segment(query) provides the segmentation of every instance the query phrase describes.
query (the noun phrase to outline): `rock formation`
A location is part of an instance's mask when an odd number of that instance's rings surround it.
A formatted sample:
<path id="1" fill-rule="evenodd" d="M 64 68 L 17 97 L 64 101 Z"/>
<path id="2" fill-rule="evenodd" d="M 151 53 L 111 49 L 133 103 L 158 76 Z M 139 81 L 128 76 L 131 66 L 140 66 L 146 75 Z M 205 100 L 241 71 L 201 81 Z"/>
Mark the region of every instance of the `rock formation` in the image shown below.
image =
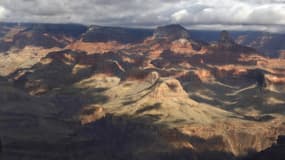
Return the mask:
<path id="1" fill-rule="evenodd" d="M 285 155 L 284 151 L 285 149 L 285 145 L 284 136 L 279 136 L 276 144 L 275 144 L 271 147 L 265 150 L 260 152 L 253 156 L 247 159 L 248 160 L 268 160 L 266 159 L 275 160 L 283 160 Z"/>
<path id="2" fill-rule="evenodd" d="M 141 160 L 174 159 L 190 159 L 203 160 L 230 159 L 234 160 L 251 155 L 253 151 L 259 152 L 270 147 L 278 150 L 284 141 L 282 137 L 278 139 L 278 145 L 273 145 L 278 135 L 285 135 L 284 119 L 285 69 L 285 61 L 281 58 L 268 57 L 252 48 L 236 44 L 227 31 L 223 31 L 217 43 L 205 42 L 192 38 L 192 33 L 197 36 L 198 31 L 191 31 L 191 37 L 188 30 L 179 25 L 162 26 L 154 30 L 148 29 L 131 29 L 114 27 L 46 24 L 38 25 L 27 24 L 19 25 L 0 25 L 0 133 L 5 149 L 2 155 L 6 159 L 97 159 L 137 159 Z M 264 89 L 262 94 L 256 91 L 258 87 Z M 202 31 L 210 38 L 210 32 Z"/>
<path id="3" fill-rule="evenodd" d="M 220 34 L 219 45 L 223 47 L 228 48 L 232 47 L 236 44 L 235 43 L 233 39 L 227 31 L 222 31 Z"/>
<path id="4" fill-rule="evenodd" d="M 174 24 L 172 25 L 170 25 L 159 27 L 154 31 L 154 38 L 157 39 L 162 39 L 166 40 L 171 41 L 179 39 L 188 39 L 189 37 L 188 31 L 180 25 Z"/>

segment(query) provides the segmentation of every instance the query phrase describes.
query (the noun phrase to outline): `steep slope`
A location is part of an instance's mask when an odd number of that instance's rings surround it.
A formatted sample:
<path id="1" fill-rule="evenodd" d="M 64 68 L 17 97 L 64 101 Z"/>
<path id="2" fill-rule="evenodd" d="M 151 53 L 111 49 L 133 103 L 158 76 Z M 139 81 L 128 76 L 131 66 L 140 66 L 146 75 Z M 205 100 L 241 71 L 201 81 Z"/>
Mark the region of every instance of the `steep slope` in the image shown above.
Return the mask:
<path id="1" fill-rule="evenodd" d="M 271 147 L 249 158 L 246 159 L 251 160 L 267 160 L 265 159 L 279 160 L 283 159 L 284 155 L 285 146 L 284 141 L 284 136 L 279 136 L 276 144 L 275 144 Z"/>
<path id="2" fill-rule="evenodd" d="M 11 27 L 5 35 L 5 37 L 0 41 L 1 51 L 0 49 L 1 52 L 5 52 L 13 48 L 22 49 L 27 46 L 33 46 L 47 48 L 57 47 L 62 48 L 68 44 L 75 39 L 79 38 L 81 34 L 85 32 L 87 28 L 83 26 L 79 25 L 66 24 L 30 24 L 16 25 L 15 23 L 15 25 Z"/>

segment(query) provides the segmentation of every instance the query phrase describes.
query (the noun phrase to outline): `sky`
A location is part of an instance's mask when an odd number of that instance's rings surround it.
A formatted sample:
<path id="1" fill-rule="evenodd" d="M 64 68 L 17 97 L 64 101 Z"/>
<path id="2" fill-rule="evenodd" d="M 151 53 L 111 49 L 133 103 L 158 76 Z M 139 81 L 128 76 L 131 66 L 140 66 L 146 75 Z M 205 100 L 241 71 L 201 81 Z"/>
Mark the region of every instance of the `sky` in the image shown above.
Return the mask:
<path id="1" fill-rule="evenodd" d="M 187 28 L 192 29 L 207 29 L 220 30 L 224 29 L 233 30 L 263 30 L 275 32 L 285 32 L 285 0 L 0 0 L 0 21 L 9 22 L 65 23 L 74 23 L 91 24 L 113 26 L 136 27 L 145 27 L 149 28 L 169 24 L 181 24 Z"/>

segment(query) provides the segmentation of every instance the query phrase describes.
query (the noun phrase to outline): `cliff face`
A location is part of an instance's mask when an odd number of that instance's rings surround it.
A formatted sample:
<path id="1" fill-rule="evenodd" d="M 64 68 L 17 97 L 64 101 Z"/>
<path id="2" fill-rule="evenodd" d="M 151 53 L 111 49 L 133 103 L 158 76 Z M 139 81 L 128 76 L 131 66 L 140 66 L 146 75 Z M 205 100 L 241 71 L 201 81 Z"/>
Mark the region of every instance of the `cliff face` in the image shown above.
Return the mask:
<path id="1" fill-rule="evenodd" d="M 284 152 L 285 148 L 284 136 L 279 136 L 276 144 L 272 145 L 273 146 L 260 152 L 254 155 L 247 159 L 250 160 L 267 160 L 265 159 L 279 160 L 283 159 L 284 155 L 285 156 Z"/>
<path id="2" fill-rule="evenodd" d="M 229 33 L 226 31 L 222 31 L 220 35 L 219 43 L 220 45 L 225 47 L 228 48 L 233 46 L 234 44 L 235 46 L 235 43 L 232 37 L 230 37 Z"/>
<path id="3" fill-rule="evenodd" d="M 174 24 L 172 25 L 171 25 L 159 27 L 154 31 L 154 35 L 155 39 L 163 39 L 171 41 L 184 38 L 185 39 L 190 38 L 187 30 L 180 25 Z"/>

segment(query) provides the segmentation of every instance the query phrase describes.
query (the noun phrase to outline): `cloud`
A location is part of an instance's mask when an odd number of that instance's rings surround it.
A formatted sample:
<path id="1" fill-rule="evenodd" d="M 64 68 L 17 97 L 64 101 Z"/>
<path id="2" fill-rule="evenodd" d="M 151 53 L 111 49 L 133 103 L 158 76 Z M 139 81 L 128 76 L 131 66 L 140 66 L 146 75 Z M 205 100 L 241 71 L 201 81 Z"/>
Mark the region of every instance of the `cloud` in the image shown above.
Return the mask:
<path id="1" fill-rule="evenodd" d="M 0 20 L 3 19 L 4 19 L 4 18 L 7 13 L 7 11 L 4 7 L 0 6 Z"/>
<path id="2" fill-rule="evenodd" d="M 223 1 L 217 0 L 120 0 L 85 0 L 83 1 L 71 0 L 0 0 L 0 17 L 6 21 L 37 22 L 60 23 L 77 23 L 120 26 L 135 27 L 153 27 L 173 23 L 180 23 L 190 28 L 195 28 L 198 26 L 213 26 L 213 28 L 218 26 L 227 28 L 241 28 L 240 26 L 251 29 L 261 29 L 278 28 L 280 31 L 285 25 L 285 0 L 227 0 Z"/>
<path id="3" fill-rule="evenodd" d="M 182 9 L 182 10 L 176 12 L 171 15 L 172 19 L 175 19 L 173 20 L 178 22 L 184 19 L 184 18 L 189 16 L 189 12 L 185 9 Z"/>

